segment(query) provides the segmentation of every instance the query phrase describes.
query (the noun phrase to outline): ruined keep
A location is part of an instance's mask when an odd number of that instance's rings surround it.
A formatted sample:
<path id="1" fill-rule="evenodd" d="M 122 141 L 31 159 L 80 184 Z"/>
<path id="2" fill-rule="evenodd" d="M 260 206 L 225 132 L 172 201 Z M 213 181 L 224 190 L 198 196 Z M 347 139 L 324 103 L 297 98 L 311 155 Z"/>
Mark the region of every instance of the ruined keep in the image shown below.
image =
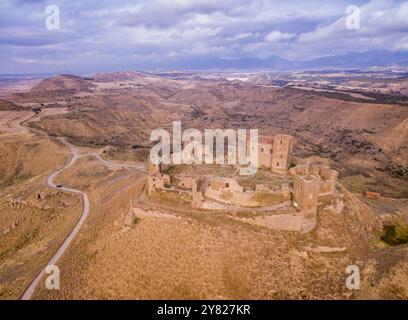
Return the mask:
<path id="1" fill-rule="evenodd" d="M 319 196 L 328 195 L 333 194 L 336 190 L 335 188 L 338 175 L 337 171 L 329 168 L 327 165 L 322 165 L 312 164 L 308 162 L 304 164 L 299 164 L 295 167 L 289 169 L 288 175 L 294 177 L 314 177 L 319 178 L 319 188 L 318 192 Z"/>
<path id="2" fill-rule="evenodd" d="M 293 145 L 294 141 L 292 136 L 283 134 L 272 137 L 267 137 L 263 136 L 259 137 L 258 142 L 258 163 L 260 168 L 264 168 L 269 169 L 273 172 L 283 175 L 287 172 L 291 163 L 293 156 Z"/>
<path id="3" fill-rule="evenodd" d="M 269 137 L 260 136 L 258 140 L 258 163 L 260 168 L 267 169 L 271 169 L 272 164 L 273 142 L 273 138 Z"/>

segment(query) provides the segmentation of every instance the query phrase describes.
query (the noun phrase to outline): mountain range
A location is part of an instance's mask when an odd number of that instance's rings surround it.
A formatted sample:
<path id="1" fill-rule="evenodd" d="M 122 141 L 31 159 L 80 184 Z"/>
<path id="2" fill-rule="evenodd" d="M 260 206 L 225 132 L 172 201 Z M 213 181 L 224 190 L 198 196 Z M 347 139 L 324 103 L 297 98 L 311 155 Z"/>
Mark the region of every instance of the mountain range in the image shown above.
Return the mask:
<path id="1" fill-rule="evenodd" d="M 396 52 L 385 50 L 377 50 L 379 51 L 351 52 L 346 54 L 322 57 L 309 60 L 301 61 L 288 60 L 275 55 L 265 59 L 251 58 L 242 58 L 234 59 L 207 57 L 199 58 L 195 57 L 190 59 L 164 61 L 158 64 L 153 62 L 149 65 L 138 65 L 137 68 L 148 69 L 172 69 L 195 70 L 216 70 L 220 69 L 224 70 L 228 69 L 235 70 L 273 70 L 284 71 L 330 69 L 354 69 L 374 67 L 399 66 L 408 66 L 408 51 Z"/>

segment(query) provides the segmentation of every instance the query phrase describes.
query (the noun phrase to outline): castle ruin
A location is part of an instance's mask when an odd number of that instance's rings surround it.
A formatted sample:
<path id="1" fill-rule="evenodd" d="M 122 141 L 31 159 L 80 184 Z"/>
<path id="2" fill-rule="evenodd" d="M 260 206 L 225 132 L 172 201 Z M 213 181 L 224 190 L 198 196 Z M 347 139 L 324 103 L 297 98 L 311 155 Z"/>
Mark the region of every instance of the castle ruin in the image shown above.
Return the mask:
<path id="1" fill-rule="evenodd" d="M 273 137 L 259 137 L 258 155 L 259 167 L 267 177 L 260 180 L 256 177 L 224 176 L 215 175 L 210 172 L 205 174 L 164 174 L 161 166 L 149 163 L 148 192 L 149 196 L 185 204 L 190 206 L 195 210 L 209 210 L 250 211 L 255 213 L 253 218 L 245 218 L 246 222 L 264 226 L 274 229 L 292 231 L 297 231 L 305 233 L 312 231 L 316 227 L 318 213 L 319 201 L 325 197 L 335 197 L 339 195 L 336 186 L 338 172 L 325 165 L 312 164 L 307 162 L 294 165 L 293 149 L 294 141 L 293 137 L 288 135 L 277 135 Z"/>

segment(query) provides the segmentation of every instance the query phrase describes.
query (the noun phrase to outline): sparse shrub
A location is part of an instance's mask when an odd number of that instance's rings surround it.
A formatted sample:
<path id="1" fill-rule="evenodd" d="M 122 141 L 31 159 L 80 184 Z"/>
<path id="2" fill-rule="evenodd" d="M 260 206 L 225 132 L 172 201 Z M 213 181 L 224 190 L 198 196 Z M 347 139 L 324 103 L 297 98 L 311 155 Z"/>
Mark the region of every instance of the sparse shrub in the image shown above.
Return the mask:
<path id="1" fill-rule="evenodd" d="M 381 236 L 381 240 L 392 246 L 394 246 L 408 243 L 408 225 L 404 224 L 398 224 L 394 225 L 388 225 L 384 226 L 384 232 L 382 238 Z"/>
<path id="2" fill-rule="evenodd" d="M 175 169 L 176 171 L 177 166 L 169 166 L 168 168 L 164 170 L 165 175 L 166 174 L 170 174 L 174 173 Z"/>
<path id="3" fill-rule="evenodd" d="M 131 227 L 133 227 L 137 225 L 141 220 L 141 219 L 135 216 L 134 216 L 131 222 Z"/>

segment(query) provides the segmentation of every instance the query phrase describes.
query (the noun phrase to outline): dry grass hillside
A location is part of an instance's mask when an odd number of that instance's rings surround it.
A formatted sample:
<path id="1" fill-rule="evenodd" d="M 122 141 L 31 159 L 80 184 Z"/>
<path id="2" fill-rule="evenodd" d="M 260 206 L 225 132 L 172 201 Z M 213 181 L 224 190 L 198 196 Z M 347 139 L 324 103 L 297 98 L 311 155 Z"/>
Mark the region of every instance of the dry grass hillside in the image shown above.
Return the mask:
<path id="1" fill-rule="evenodd" d="M 53 168 L 65 160 L 68 154 L 64 147 L 59 145 L 47 138 L 31 137 L 27 135 L 22 137 L 8 137 L 1 139 L 0 152 L 2 156 L 2 160 L 0 164 L 0 182 L 2 189 L 20 182 L 24 182 L 36 177 Z"/>
<path id="2" fill-rule="evenodd" d="M 47 138 L 25 134 L 21 135 L 14 135 L 0 136 L 0 240 L 0 299 L 17 299 L 25 288 L 33 278 L 45 265 L 56 250 L 76 221 L 82 205 L 78 197 L 50 189 L 45 186 L 45 179 L 55 168 L 65 162 L 68 156 L 67 150 L 61 145 Z"/>
<path id="3" fill-rule="evenodd" d="M 164 205 L 150 202 L 145 196 L 145 180 L 139 180 L 120 195 L 114 192 L 98 199 L 93 216 L 76 243 L 61 261 L 64 278 L 64 287 L 58 291 L 40 290 L 35 298 L 50 299 L 111 299 L 115 298 L 124 299 L 251 299 L 354 298 L 353 293 L 345 288 L 346 266 L 356 264 L 364 269 L 371 253 L 375 252 L 382 228 L 380 219 L 371 213 L 367 206 L 352 196 L 347 196 L 345 208 L 342 213 L 334 214 L 330 211 L 320 213 L 318 228 L 310 234 L 304 235 L 292 232 L 280 232 L 240 222 L 229 213 L 205 212 L 194 212 L 181 206 L 168 208 Z M 85 172 L 95 175 L 90 169 L 91 160 L 83 160 L 75 170 L 65 173 L 64 178 L 75 182 L 79 176 L 84 177 L 83 187 L 87 187 Z M 104 184 L 98 183 L 107 176 L 98 178 L 90 191 L 95 199 L 105 189 Z M 129 214 L 135 216 L 131 225 L 127 224 Z"/>

